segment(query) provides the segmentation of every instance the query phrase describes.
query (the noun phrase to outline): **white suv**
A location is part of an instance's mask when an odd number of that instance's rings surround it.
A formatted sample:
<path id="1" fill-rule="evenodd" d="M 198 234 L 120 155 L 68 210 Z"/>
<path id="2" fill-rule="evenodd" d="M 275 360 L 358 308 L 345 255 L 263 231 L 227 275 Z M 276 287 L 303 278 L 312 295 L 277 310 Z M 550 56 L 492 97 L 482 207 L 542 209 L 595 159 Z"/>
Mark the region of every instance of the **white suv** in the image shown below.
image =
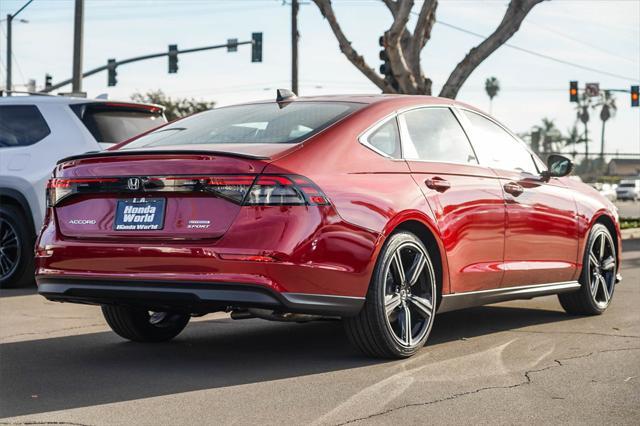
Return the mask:
<path id="1" fill-rule="evenodd" d="M 162 107 L 137 103 L 52 96 L 14 96 L 0 98 L 0 288 L 27 284 L 33 281 L 33 246 L 36 234 L 42 224 L 45 210 L 45 189 L 46 183 L 57 161 L 71 155 L 100 150 L 166 123 Z"/>
<path id="2" fill-rule="evenodd" d="M 616 195 L 618 200 L 629 200 L 634 201 L 640 199 L 640 179 L 633 180 L 622 180 L 619 184 L 616 189 Z"/>

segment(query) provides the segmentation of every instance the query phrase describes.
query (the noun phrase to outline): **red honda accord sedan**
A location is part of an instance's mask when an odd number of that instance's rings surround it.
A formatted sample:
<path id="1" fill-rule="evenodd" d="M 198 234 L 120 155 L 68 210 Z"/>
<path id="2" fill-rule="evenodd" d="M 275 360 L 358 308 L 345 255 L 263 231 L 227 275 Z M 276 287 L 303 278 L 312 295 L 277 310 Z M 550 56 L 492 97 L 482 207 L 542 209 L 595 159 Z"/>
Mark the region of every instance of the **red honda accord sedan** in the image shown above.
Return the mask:
<path id="1" fill-rule="evenodd" d="M 562 307 L 570 314 L 601 314 L 609 306 L 619 274 L 621 247 L 617 209 L 593 189 L 567 176 L 572 170 L 571 160 L 552 154 L 546 166 L 524 143 L 497 121 L 469 105 L 434 97 L 390 95 L 295 97 L 280 91 L 277 100 L 219 108 L 179 120 L 107 151 L 69 157 L 59 162 L 48 185 L 48 214 L 36 247 L 38 292 L 49 300 L 101 305 L 106 321 L 118 335 L 134 341 L 151 342 L 169 340 L 183 331 L 191 316 L 226 310 L 234 319 L 253 318 L 300 322 L 330 317 L 342 319 L 351 342 L 368 355 L 383 357 L 409 357 L 425 344 L 437 313 L 507 300 L 558 294 Z"/>

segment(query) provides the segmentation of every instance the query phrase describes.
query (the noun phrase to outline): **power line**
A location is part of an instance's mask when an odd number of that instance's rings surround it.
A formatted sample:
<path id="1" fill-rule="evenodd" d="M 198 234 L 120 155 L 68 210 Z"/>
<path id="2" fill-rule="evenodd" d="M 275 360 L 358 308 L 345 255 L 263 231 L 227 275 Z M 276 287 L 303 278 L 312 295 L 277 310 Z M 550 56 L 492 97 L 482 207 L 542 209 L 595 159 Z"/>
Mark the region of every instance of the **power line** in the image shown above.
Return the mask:
<path id="1" fill-rule="evenodd" d="M 569 35 L 546 26 L 533 22 L 530 20 L 526 20 L 525 22 L 539 28 L 567 39 L 591 48 L 601 52 L 635 64 L 636 62 L 624 56 L 608 50 L 602 48 L 593 44 L 585 42 L 585 41 L 578 38 L 573 37 Z"/>
<path id="2" fill-rule="evenodd" d="M 612 77 L 634 82 L 638 81 L 638 78 L 634 78 L 617 74 L 602 70 L 578 64 L 528 49 L 509 43 L 504 43 L 503 45 L 510 48 L 535 56 L 552 61 L 577 68 L 605 75 Z M 460 27 L 437 19 L 436 22 L 441 25 L 479 38 L 486 39 L 486 36 Z M 417 12 L 410 12 L 416 16 Z"/>

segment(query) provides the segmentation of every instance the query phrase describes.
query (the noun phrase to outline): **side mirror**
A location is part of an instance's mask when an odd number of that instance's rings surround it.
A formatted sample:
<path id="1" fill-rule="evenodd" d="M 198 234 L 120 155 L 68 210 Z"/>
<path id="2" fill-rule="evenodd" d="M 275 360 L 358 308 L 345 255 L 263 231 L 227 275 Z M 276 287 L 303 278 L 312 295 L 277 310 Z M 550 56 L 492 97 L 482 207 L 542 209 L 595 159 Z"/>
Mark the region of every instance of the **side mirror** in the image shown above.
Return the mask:
<path id="1" fill-rule="evenodd" d="M 563 156 L 555 154 L 551 154 L 548 158 L 547 162 L 548 170 L 542 172 L 542 178 L 548 181 L 552 177 L 561 177 L 569 175 L 573 169 L 573 164 L 571 160 Z"/>

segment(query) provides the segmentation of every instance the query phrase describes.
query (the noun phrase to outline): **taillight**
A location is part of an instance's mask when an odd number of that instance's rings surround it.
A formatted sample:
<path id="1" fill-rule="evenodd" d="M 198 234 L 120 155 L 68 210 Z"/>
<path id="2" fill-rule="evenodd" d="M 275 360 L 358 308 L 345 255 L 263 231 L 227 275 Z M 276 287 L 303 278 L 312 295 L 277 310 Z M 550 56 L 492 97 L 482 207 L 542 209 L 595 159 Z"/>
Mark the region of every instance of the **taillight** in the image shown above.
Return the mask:
<path id="1" fill-rule="evenodd" d="M 308 179 L 304 177 L 300 176 L 266 175 L 260 175 L 251 188 L 244 202 L 245 205 L 325 205 L 329 203 L 326 197 L 319 188 Z"/>
<path id="2" fill-rule="evenodd" d="M 242 205 L 325 205 L 330 204 L 324 193 L 312 182 L 303 176 L 293 175 L 214 175 L 210 176 L 163 176 L 141 177 L 73 178 L 54 178 L 49 181 L 47 187 L 47 206 L 54 206 L 64 199 L 77 194 L 86 194 L 107 193 L 139 195 L 160 192 L 175 192 L 188 193 L 192 192 L 209 193 Z"/>
<path id="3" fill-rule="evenodd" d="M 119 182 L 119 178 L 51 178 L 47 184 L 47 206 L 50 207 L 54 206 L 65 198 L 76 193 L 89 192 L 93 192 L 99 189 L 102 190 L 108 189 L 118 182 Z"/>
<path id="4" fill-rule="evenodd" d="M 144 191 L 149 191 L 158 190 L 162 191 L 193 192 L 209 192 L 239 204 L 241 204 L 252 185 L 255 179 L 255 175 L 220 175 L 218 176 L 184 176 L 154 177 L 148 178 L 148 185 L 145 185 Z"/>

